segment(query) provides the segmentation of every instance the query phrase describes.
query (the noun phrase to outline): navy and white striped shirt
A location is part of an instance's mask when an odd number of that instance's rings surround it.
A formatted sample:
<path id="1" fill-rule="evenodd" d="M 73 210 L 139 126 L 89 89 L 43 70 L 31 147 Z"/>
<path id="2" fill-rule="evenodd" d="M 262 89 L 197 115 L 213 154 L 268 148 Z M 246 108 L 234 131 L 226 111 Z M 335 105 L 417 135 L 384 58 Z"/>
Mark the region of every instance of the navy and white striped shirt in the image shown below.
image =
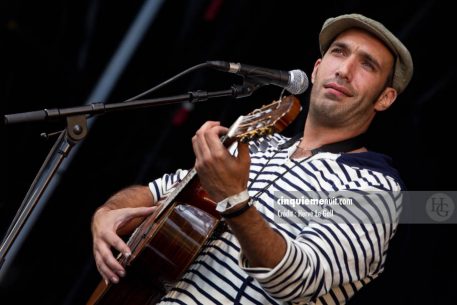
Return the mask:
<path id="1" fill-rule="evenodd" d="M 283 236 L 287 244 L 286 255 L 275 268 L 250 268 L 234 235 L 229 232 L 225 232 L 207 245 L 178 283 L 162 299 L 161 304 L 344 304 L 353 294 L 379 275 L 383 270 L 389 242 L 396 230 L 401 209 L 401 182 L 396 171 L 390 166 L 388 157 L 377 153 L 369 152 L 345 154 L 320 153 L 301 160 L 289 159 L 299 142 L 286 149 L 278 148 L 288 139 L 276 133 L 251 145 L 251 165 L 248 190 L 256 208 L 273 228 Z M 299 193 L 344 191 L 356 204 L 350 207 L 340 207 L 332 217 L 322 221 L 315 217 L 300 217 L 293 220 L 284 217 L 279 220 L 277 210 L 278 194 L 290 194 L 291 198 Z M 170 192 L 174 184 L 185 176 L 186 171 L 179 170 L 175 173 L 150 182 L 149 186 L 156 200 Z M 297 206 L 293 209 L 309 210 L 307 206 Z"/>

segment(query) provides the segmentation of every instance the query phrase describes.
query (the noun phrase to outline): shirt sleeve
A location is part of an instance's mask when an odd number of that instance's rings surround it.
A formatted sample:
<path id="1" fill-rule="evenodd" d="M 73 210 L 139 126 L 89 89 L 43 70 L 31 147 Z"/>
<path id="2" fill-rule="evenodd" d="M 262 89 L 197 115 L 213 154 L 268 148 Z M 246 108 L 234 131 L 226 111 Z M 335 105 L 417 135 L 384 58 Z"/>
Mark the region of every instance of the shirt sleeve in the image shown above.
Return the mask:
<path id="1" fill-rule="evenodd" d="M 161 177 L 150 182 L 148 185 L 154 198 L 154 202 L 157 202 L 165 197 L 173 190 L 177 183 L 178 183 L 186 176 L 189 171 L 187 170 L 178 169 L 175 173 L 170 174 L 166 174 Z"/>
<path id="2" fill-rule="evenodd" d="M 287 248 L 284 258 L 273 268 L 251 268 L 245 256 L 241 251 L 238 263 L 240 267 L 252 277 L 274 298 L 281 301 L 309 302 L 327 293 L 335 287 L 340 287 L 349 283 L 358 283 L 362 280 L 375 278 L 383 269 L 388 243 L 395 232 L 398 222 L 398 206 L 401 201 L 401 195 L 370 188 L 363 190 L 346 190 L 344 194 L 346 199 L 351 199 L 354 204 L 350 207 L 345 206 L 336 208 L 334 216 L 325 220 L 318 218 L 309 219 L 308 223 L 295 238 L 278 230 L 286 242 Z"/>

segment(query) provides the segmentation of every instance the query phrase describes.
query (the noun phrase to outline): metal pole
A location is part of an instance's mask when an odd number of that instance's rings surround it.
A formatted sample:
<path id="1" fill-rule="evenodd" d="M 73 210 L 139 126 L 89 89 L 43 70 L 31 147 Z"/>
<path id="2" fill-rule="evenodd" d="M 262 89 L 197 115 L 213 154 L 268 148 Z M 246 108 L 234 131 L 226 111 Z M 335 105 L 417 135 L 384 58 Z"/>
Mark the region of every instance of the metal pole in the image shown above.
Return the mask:
<path id="1" fill-rule="evenodd" d="M 159 10 L 164 0 L 145 0 L 129 30 L 124 37 L 120 45 L 107 66 L 94 89 L 86 101 L 85 105 L 98 101 L 102 101 L 106 100 L 130 59 Z M 11 246 L 0 271 L 0 285 L 4 281 L 9 268 L 15 257 L 36 221 L 40 215 L 46 203 L 58 185 L 61 179 L 61 175 L 66 171 L 77 151 L 80 145 L 76 145 L 71 155 L 63 161 L 55 175 L 42 195 L 36 207 L 30 215 L 21 232 Z M 92 126 L 96 119 L 91 119 L 88 123 L 88 129 Z"/>

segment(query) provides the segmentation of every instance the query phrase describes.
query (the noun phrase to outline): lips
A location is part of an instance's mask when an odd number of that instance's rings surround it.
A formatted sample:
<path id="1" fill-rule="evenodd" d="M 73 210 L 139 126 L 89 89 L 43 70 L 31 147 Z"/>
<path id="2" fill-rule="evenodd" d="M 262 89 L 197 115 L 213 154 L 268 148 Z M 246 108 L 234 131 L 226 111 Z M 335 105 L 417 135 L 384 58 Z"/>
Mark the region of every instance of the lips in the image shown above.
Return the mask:
<path id="1" fill-rule="evenodd" d="M 351 90 L 334 82 L 329 82 L 331 83 L 324 84 L 324 88 L 328 89 L 332 89 L 337 91 L 349 97 L 352 97 L 353 95 L 351 91 Z"/>

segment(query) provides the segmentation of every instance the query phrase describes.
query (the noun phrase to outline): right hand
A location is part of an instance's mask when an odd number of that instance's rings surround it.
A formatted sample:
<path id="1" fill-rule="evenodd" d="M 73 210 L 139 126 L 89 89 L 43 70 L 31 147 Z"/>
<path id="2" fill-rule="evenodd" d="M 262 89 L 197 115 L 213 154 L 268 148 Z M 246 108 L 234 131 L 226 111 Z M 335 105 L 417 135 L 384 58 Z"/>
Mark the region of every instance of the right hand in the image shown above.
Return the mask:
<path id="1" fill-rule="evenodd" d="M 106 207 L 102 207 L 96 211 L 93 217 L 92 223 L 93 249 L 96 265 L 99 272 L 108 285 L 108 282 L 119 283 L 119 277 L 125 276 L 125 270 L 121 264 L 115 258 L 111 249 L 114 248 L 127 257 L 131 255 L 131 251 L 125 242 L 118 236 L 117 231 L 125 225 L 132 219 L 138 217 L 144 217 L 153 213 L 157 209 L 157 205 L 150 207 L 138 207 L 132 208 L 110 209 Z"/>

